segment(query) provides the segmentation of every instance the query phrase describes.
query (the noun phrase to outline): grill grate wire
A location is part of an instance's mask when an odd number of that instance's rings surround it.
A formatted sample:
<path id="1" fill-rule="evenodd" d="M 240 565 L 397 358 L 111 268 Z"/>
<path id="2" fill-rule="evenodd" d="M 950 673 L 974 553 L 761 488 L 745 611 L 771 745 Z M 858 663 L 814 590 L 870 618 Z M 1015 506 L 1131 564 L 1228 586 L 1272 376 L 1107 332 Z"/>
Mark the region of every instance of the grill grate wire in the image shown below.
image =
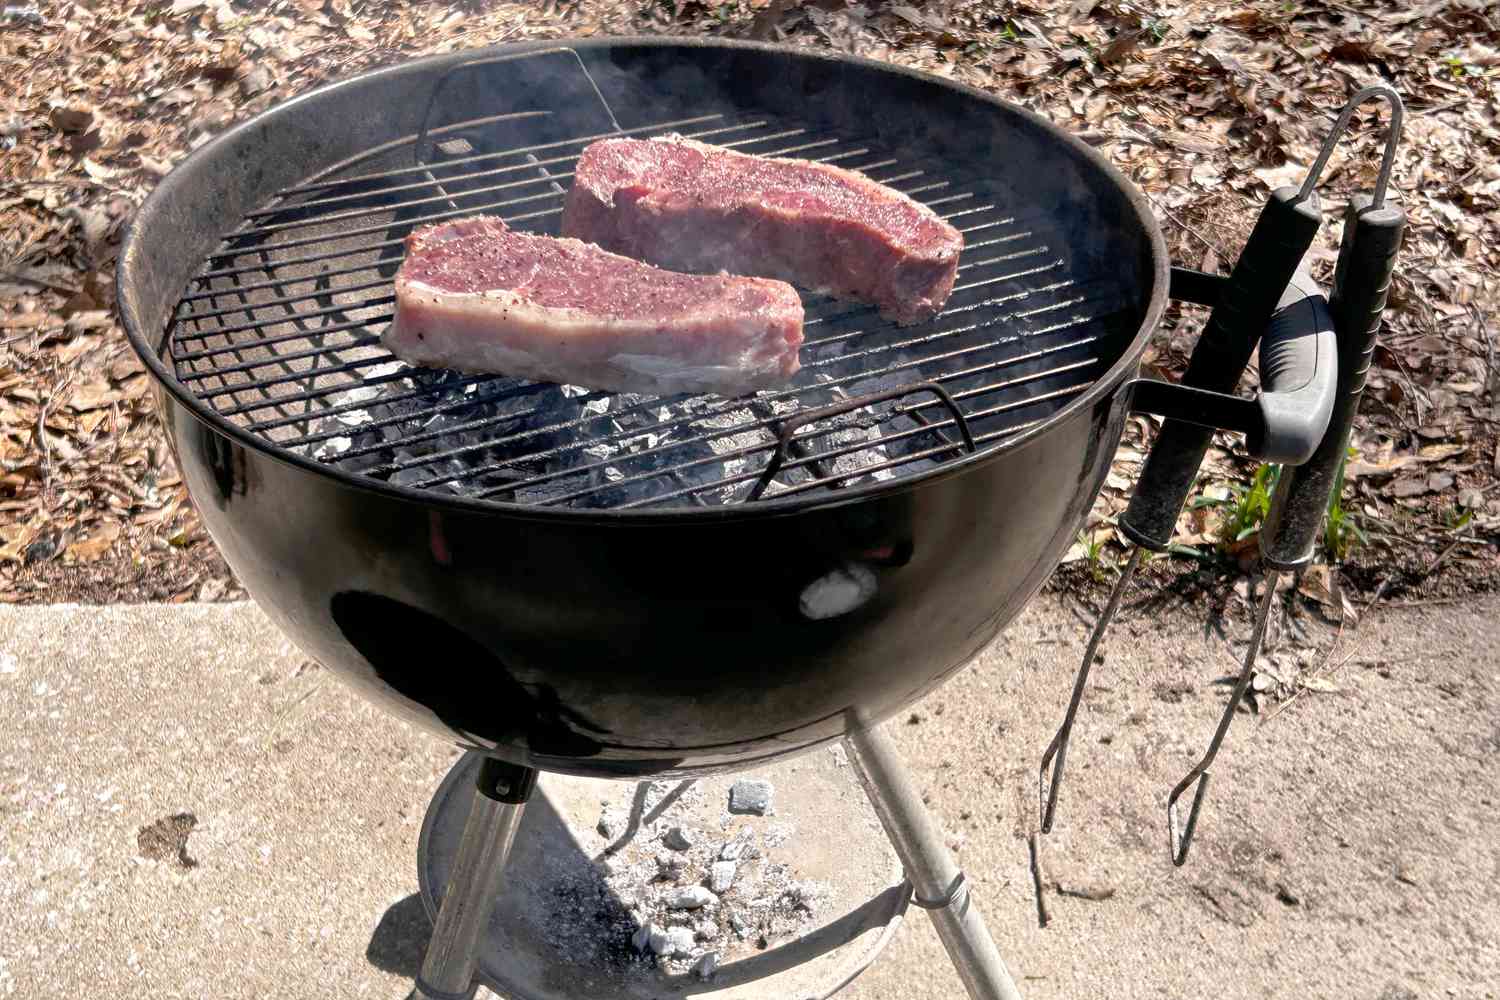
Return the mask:
<path id="1" fill-rule="evenodd" d="M 176 305 L 168 340 L 176 378 L 219 413 L 274 446 L 401 485 L 510 502 L 620 508 L 744 501 L 775 448 L 780 420 L 869 390 L 925 381 L 941 383 L 960 406 L 977 446 L 990 446 L 1035 425 L 1093 383 L 1102 370 L 1109 317 L 1120 309 L 1121 291 L 1099 276 L 1076 277 L 1041 212 L 1009 205 L 981 178 L 852 137 L 819 134 L 766 115 L 704 115 L 613 132 L 478 153 L 462 141 L 448 159 L 303 183 L 285 190 L 225 238 Z M 555 233 L 566 182 L 584 145 L 610 134 L 658 134 L 669 131 L 762 155 L 797 156 L 856 169 L 927 204 L 965 233 L 966 245 L 953 295 L 942 315 L 912 328 L 889 325 L 867 306 L 807 295 L 803 369 L 789 386 L 743 399 L 619 396 L 497 376 L 431 372 L 400 366 L 379 344 L 379 333 L 394 315 L 391 286 L 407 233 L 419 225 L 476 214 L 499 214 L 510 226 Z M 959 453 L 955 419 L 934 400 L 897 402 L 823 422 L 800 432 L 768 498 L 921 472 Z M 385 413 L 371 416 L 371 393 Z"/>

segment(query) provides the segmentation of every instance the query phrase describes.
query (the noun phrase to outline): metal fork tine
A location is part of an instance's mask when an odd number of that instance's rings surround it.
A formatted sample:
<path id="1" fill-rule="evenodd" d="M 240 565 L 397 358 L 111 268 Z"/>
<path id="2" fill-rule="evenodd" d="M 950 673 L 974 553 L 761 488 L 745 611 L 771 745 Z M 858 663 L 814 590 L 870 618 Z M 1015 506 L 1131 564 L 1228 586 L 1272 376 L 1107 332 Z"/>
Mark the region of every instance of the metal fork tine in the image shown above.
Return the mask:
<path id="1" fill-rule="evenodd" d="M 1041 833 L 1051 832 L 1072 729 L 1096 652 L 1109 625 L 1116 614 L 1124 593 L 1139 564 L 1142 549 L 1133 547 L 1129 558 L 1090 636 L 1081 665 L 1076 676 L 1070 701 L 1063 721 L 1043 755 L 1039 770 L 1039 805 L 1041 813 Z M 1047 776 L 1049 764 L 1053 764 L 1050 788 Z"/>
<path id="2" fill-rule="evenodd" d="M 1265 593 L 1258 611 L 1241 671 L 1213 736 L 1203 757 L 1173 789 L 1168 798 L 1169 842 L 1174 866 L 1180 867 L 1185 863 L 1192 841 L 1201 807 L 1205 798 L 1210 775 L 1209 770 L 1232 722 L 1238 705 L 1250 683 L 1263 641 L 1274 599 L 1279 572 L 1272 570 L 1264 578 Z M 1198 785 L 1186 824 L 1179 824 L 1176 805 L 1179 799 L 1196 780 Z"/>

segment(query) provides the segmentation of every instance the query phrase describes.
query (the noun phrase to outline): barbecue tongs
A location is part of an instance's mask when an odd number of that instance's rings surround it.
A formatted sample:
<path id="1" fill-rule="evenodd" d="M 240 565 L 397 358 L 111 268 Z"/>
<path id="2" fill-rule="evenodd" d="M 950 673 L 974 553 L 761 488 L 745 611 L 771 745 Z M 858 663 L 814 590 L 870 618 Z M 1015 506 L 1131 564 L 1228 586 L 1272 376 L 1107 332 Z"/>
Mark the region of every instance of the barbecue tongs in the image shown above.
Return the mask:
<path id="1" fill-rule="evenodd" d="M 1096 652 L 1140 560 L 1141 547 L 1164 552 L 1216 426 L 1228 425 L 1211 419 L 1213 397 L 1233 391 L 1264 328 L 1260 350 L 1265 432 L 1246 435 L 1251 456 L 1282 464 L 1277 489 L 1259 536 L 1265 589 L 1240 674 L 1205 754 L 1168 796 L 1170 850 L 1175 866 L 1185 862 L 1208 785 L 1209 770 L 1254 672 L 1281 571 L 1301 569 L 1310 561 L 1320 525 L 1345 455 L 1404 227 L 1404 213 L 1384 201 L 1404 112 L 1398 93 L 1386 86 L 1375 86 L 1359 91 L 1344 107 L 1300 189 L 1285 186 L 1272 193 L 1229 279 L 1173 269 L 1173 296 L 1215 307 L 1182 381 L 1205 397 L 1205 415 L 1172 413 L 1160 430 L 1120 528 L 1135 544 L 1087 644 L 1063 723 L 1042 757 L 1039 780 L 1042 833 L 1051 831 L 1072 729 Z M 1356 194 L 1348 205 L 1331 300 L 1326 301 L 1300 265 L 1322 219 L 1313 186 L 1357 107 L 1372 98 L 1383 98 L 1391 106 L 1390 128 L 1373 195 Z M 1197 781 L 1197 788 L 1185 826 L 1179 823 L 1176 802 Z M 1317 354 L 1330 351 L 1336 340 L 1337 366 L 1317 365 Z M 1310 409 L 1321 409 L 1310 444 L 1306 436 Z"/>

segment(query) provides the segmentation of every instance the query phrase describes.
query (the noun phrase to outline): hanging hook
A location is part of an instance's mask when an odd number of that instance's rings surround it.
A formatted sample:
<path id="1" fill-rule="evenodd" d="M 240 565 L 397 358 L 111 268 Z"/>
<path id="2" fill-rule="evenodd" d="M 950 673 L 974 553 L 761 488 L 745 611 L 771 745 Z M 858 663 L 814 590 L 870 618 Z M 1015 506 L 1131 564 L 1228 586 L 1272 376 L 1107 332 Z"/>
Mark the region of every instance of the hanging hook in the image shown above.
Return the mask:
<path id="1" fill-rule="evenodd" d="M 1360 90 L 1346 103 L 1325 140 L 1316 159 L 1309 169 L 1302 186 L 1292 203 L 1299 203 L 1311 194 L 1339 139 L 1343 136 L 1354 113 L 1360 105 L 1374 98 L 1384 99 L 1390 105 L 1391 115 L 1386 142 L 1373 195 L 1371 209 L 1380 209 L 1383 205 L 1404 118 L 1404 105 L 1398 93 L 1389 85 L 1377 84 Z"/>

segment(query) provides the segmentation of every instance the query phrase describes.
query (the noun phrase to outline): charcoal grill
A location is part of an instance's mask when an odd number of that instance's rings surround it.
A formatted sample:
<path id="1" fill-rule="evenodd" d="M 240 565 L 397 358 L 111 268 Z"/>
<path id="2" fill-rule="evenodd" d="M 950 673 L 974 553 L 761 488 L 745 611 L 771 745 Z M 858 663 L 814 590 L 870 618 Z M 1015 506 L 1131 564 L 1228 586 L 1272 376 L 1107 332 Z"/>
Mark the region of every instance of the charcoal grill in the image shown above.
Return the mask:
<path id="1" fill-rule="evenodd" d="M 1026 110 L 962 86 L 864 60 L 746 43 L 620 40 L 521 46 L 421 60 L 334 84 L 272 109 L 204 146 L 164 180 L 133 220 L 120 261 L 120 304 L 129 338 L 156 378 L 161 416 L 204 524 L 251 594 L 304 650 L 388 707 L 486 756 L 454 878 L 468 887 L 443 903 L 422 989 L 437 997 L 469 988 L 478 931 L 537 768 L 583 776 L 690 775 L 777 758 L 844 736 L 923 905 L 930 906 L 974 995 L 1014 995 L 958 876 L 874 726 L 954 672 L 1016 615 L 1071 543 L 1103 480 L 1130 408 L 1245 433 L 1253 453 L 1301 462 L 1324 434 L 1333 386 L 1331 331 L 1315 291 L 1296 281 L 1266 327 L 1317 222 L 1316 196 L 1279 192 L 1280 222 L 1259 227 L 1231 281 L 1169 268 L 1161 233 L 1140 193 L 1089 147 Z M 380 347 L 405 236 L 420 224 L 484 213 L 555 235 L 574 161 L 593 139 L 667 131 L 757 154 L 804 157 L 860 170 L 925 202 L 963 231 L 967 242 L 953 296 L 937 318 L 909 328 L 883 323 L 871 308 L 808 295 L 803 369 L 787 387 L 745 398 L 642 396 L 405 367 Z M 1223 311 L 1204 339 L 1217 391 L 1134 378 L 1170 291 Z M 1265 391 L 1257 402 L 1228 396 L 1263 326 Z"/>
<path id="2" fill-rule="evenodd" d="M 1168 267 L 1160 232 L 1141 197 L 1091 149 L 1029 113 L 973 92 L 875 64 L 750 45 L 610 42 L 425 59 L 325 88 L 276 108 L 207 145 L 164 181 L 138 215 L 123 253 L 121 307 L 135 344 L 160 382 L 163 415 L 206 527 L 252 595 L 312 655 L 409 718 L 516 762 L 580 774 L 682 773 L 789 753 L 844 734 L 850 711 L 881 719 L 923 694 L 990 639 L 1052 571 L 1102 483 L 1132 395 L 1121 393 L 1166 302 Z M 966 232 L 957 288 L 941 316 L 915 327 L 891 326 L 866 307 L 808 296 L 803 369 L 788 387 L 747 398 L 647 398 L 509 379 L 407 369 L 379 346 L 406 234 L 422 223 L 486 212 L 541 232 L 556 232 L 572 161 L 595 137 L 667 131 L 757 152 L 814 158 L 860 169 L 925 201 Z"/>

